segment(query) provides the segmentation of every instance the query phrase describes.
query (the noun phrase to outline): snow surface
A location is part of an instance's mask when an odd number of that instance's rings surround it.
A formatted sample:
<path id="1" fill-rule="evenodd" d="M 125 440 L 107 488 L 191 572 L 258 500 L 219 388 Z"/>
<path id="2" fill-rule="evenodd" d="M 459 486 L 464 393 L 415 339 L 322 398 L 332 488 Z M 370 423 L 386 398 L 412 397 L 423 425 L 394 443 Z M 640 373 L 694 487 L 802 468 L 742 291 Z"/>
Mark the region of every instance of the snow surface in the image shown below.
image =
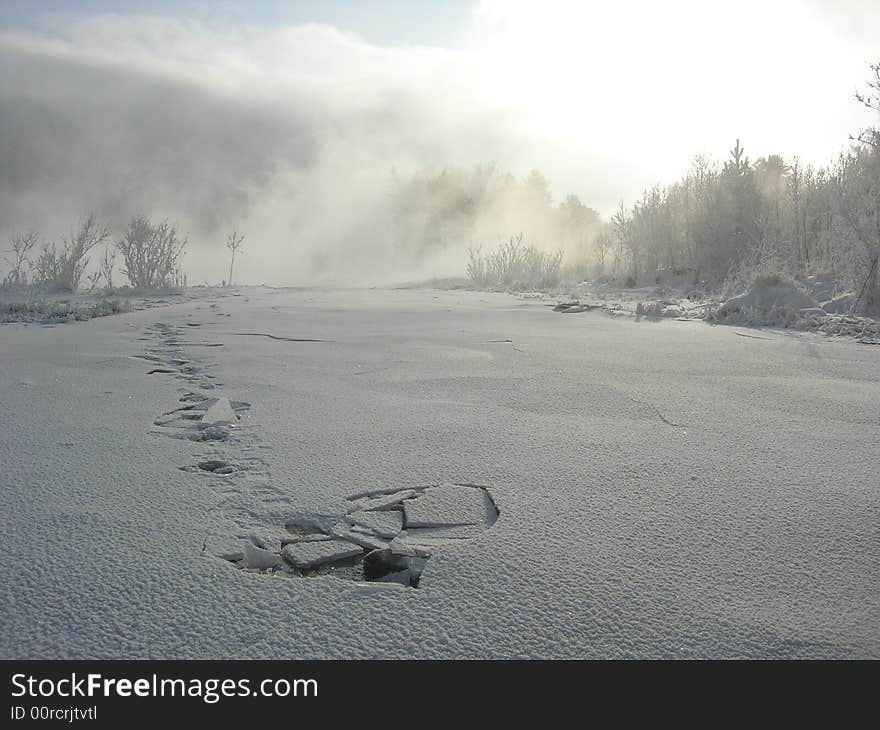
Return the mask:
<path id="1" fill-rule="evenodd" d="M 799 331 L 749 331 L 694 322 L 609 317 L 600 311 L 559 317 L 543 301 L 472 292 L 244 289 L 240 295 L 204 299 L 56 327 L 0 326 L 0 397 L 5 427 L 0 430 L 0 616 L 0 657 L 118 658 L 880 657 L 880 499 L 876 471 L 880 430 L 880 348 Z M 347 497 L 442 483 L 487 484 L 501 514 L 490 530 L 439 546 L 425 564 L 418 589 L 383 583 L 361 584 L 333 576 L 279 578 L 237 568 L 219 554 L 244 550 L 253 532 L 280 542 L 288 524 L 332 524 L 363 506 Z M 198 432 L 199 421 L 154 425 L 156 418 L 207 398 L 228 397 L 240 420 L 222 427 L 226 439 L 169 438 Z M 181 468 L 219 459 L 237 467 L 228 475 Z"/>

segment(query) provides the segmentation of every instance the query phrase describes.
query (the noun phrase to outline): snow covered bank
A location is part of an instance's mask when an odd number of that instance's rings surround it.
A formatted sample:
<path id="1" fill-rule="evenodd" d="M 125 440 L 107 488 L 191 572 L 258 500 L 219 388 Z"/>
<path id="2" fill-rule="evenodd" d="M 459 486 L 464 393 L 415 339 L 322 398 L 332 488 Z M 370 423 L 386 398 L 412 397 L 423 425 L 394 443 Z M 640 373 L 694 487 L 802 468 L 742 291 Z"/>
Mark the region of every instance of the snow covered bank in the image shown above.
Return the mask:
<path id="1" fill-rule="evenodd" d="M 713 315 L 713 321 L 760 326 L 790 326 L 798 320 L 802 310 L 816 308 L 817 302 L 793 281 L 777 276 L 757 278 L 746 292 L 727 300 Z"/>
<path id="2" fill-rule="evenodd" d="M 36 322 L 44 324 L 69 323 L 80 321 L 87 321 L 93 318 L 112 315 L 131 310 L 131 306 L 127 301 L 116 299 L 87 300 L 81 299 L 72 300 L 68 298 L 55 301 L 41 297 L 32 297 L 24 299 L 14 299 L 10 301 L 0 301 L 0 324 L 15 322 L 25 323 Z"/>
<path id="3" fill-rule="evenodd" d="M 609 314 L 656 320 L 667 318 L 682 320 L 701 319 L 711 323 L 750 327 L 765 327 L 813 331 L 829 335 L 852 337 L 862 344 L 880 344 L 880 321 L 876 317 L 851 314 L 858 300 L 852 293 L 840 293 L 829 276 L 810 276 L 799 282 L 783 277 L 758 277 L 745 292 L 725 300 L 698 290 L 685 291 L 662 287 L 629 288 L 584 282 L 568 292 L 554 294 L 540 293 L 520 294 L 521 298 L 535 298 L 551 302 L 554 311 L 566 314 L 589 312 L 597 309 Z"/>
<path id="4" fill-rule="evenodd" d="M 880 344 L 880 321 L 870 317 L 853 315 L 851 311 L 858 301 L 851 293 L 837 294 L 829 277 L 808 277 L 803 283 L 781 277 L 759 277 L 745 293 L 731 298 L 709 315 L 710 320 L 717 323 L 747 326 L 764 326 L 812 330 L 831 335 L 843 335 L 857 338 L 859 342 L 870 344 Z"/>
<path id="5" fill-rule="evenodd" d="M 74 294 L 49 292 L 36 287 L 0 287 L 0 324 L 17 323 L 61 324 L 86 321 L 90 319 L 210 297 L 240 295 L 238 288 L 196 287 L 177 289 L 144 290 L 127 287 L 104 289 Z"/>

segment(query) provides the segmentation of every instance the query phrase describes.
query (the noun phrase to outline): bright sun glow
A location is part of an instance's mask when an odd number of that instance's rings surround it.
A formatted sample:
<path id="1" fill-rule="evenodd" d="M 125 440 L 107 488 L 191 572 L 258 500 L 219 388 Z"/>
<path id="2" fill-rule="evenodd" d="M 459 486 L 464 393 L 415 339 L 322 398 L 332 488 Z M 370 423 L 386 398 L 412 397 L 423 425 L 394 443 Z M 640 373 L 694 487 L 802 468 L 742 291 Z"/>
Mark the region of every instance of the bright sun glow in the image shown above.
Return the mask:
<path id="1" fill-rule="evenodd" d="M 839 150 L 841 135 L 860 127 L 864 112 L 852 103 L 852 90 L 841 78 L 860 79 L 873 51 L 870 41 L 835 36 L 835 25 L 806 4 L 787 0 L 772 3 L 749 0 L 733 7 L 691 0 L 657 3 L 514 2 L 487 0 L 476 9 L 468 41 L 483 60 L 481 93 L 486 100 L 513 109 L 525 127 L 552 145 L 565 149 L 565 158 L 588 151 L 599 160 L 609 150 L 636 175 L 674 175 L 695 153 L 723 154 L 740 137 L 753 154 L 799 154 L 821 163 Z"/>

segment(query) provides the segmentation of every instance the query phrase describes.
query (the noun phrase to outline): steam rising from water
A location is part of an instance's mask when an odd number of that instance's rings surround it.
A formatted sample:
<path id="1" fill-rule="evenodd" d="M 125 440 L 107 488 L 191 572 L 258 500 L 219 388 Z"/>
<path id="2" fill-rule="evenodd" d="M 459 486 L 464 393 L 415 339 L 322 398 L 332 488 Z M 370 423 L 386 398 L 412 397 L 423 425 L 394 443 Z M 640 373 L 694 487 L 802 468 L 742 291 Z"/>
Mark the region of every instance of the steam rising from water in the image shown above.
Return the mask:
<path id="1" fill-rule="evenodd" d="M 293 29 L 222 35 L 196 24 L 160 19 L 101 19 L 80 24 L 62 41 L 7 34 L 0 41 L 0 135 L 3 164 L 0 185 L 0 227 L 34 228 L 51 237 L 59 234 L 90 209 L 117 228 L 140 211 L 172 219 L 191 237 L 187 267 L 217 281 L 225 268 L 216 255 L 227 230 L 235 226 L 247 233 L 250 251 L 241 260 L 242 279 L 290 283 L 327 279 L 343 282 L 389 276 L 388 202 L 393 169 L 417 168 L 436 160 L 453 162 L 476 152 L 491 125 L 471 112 L 455 111 L 452 97 L 437 95 L 434 79 L 456 61 L 441 51 L 412 54 L 402 69 L 394 53 L 378 50 L 326 27 L 308 26 Z"/>
<path id="2" fill-rule="evenodd" d="M 536 16 L 529 4 L 483 2 L 473 11 L 467 42 L 460 49 L 378 47 L 324 25 L 234 29 L 160 17 L 96 16 L 65 24 L 53 35 L 0 31 L 0 241 L 13 231 L 32 227 L 53 240 L 91 210 L 118 230 L 136 213 L 172 219 L 191 241 L 185 265 L 191 282 L 220 280 L 226 273 L 225 233 L 234 226 L 248 235 L 245 253 L 237 264 L 240 280 L 275 284 L 366 283 L 462 272 L 460 250 L 447 251 L 441 258 L 408 260 L 391 247 L 389 203 L 393 176 L 492 162 L 521 176 L 535 166 L 547 173 L 557 200 L 570 191 L 605 213 L 663 176 L 676 176 L 696 151 L 724 152 L 735 137 L 744 137 L 753 155 L 800 151 L 761 147 L 749 133 L 749 124 L 768 125 L 778 114 L 771 104 L 778 81 L 752 88 L 768 113 L 735 116 L 738 128 L 712 122 L 705 109 L 731 95 L 727 82 L 736 77 L 759 85 L 762 62 L 785 57 L 778 45 L 792 35 L 792 17 L 812 33 L 821 24 L 805 10 L 739 9 L 738 19 L 761 18 L 760 31 L 778 44 L 770 56 L 753 49 L 733 67 L 719 71 L 719 89 L 712 89 L 711 64 L 692 64 L 694 54 L 726 56 L 744 37 L 737 28 L 703 30 L 706 12 L 689 3 L 655 18 L 591 4 L 551 4 Z M 809 77 L 813 56 L 802 57 L 784 86 L 793 94 L 805 84 L 833 83 L 848 105 L 848 86 L 863 77 L 864 54 L 856 48 L 847 57 L 853 71 L 848 78 Z M 842 58 L 842 40 L 822 46 L 825 63 Z M 838 141 L 848 129 L 829 132 Z M 657 82 L 644 84 L 647 70 Z M 712 130 L 698 137 L 693 129 Z"/>

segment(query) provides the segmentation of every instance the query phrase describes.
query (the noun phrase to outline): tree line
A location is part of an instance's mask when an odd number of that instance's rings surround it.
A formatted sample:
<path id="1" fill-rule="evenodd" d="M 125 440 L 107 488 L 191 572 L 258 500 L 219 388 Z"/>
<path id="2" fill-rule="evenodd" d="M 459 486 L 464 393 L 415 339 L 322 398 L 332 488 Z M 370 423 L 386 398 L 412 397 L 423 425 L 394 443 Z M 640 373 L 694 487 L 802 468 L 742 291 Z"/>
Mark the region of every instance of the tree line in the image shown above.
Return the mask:
<path id="1" fill-rule="evenodd" d="M 110 229 L 99 223 L 94 214 L 85 217 L 60 242 L 46 241 L 38 248 L 40 236 L 35 231 L 13 234 L 10 242 L 11 256 L 6 259 L 11 268 L 1 284 L 6 287 L 34 286 L 48 291 L 74 293 L 85 283 L 90 292 L 100 286 L 113 289 L 117 253 L 122 257 L 120 269 L 132 287 L 143 289 L 156 289 L 168 286 L 186 286 L 186 277 L 180 266 L 187 242 L 168 221 L 154 222 L 145 216 L 134 217 L 120 237 L 113 242 Z M 96 264 L 88 274 L 89 265 L 96 254 L 100 254 Z"/>
<path id="2" fill-rule="evenodd" d="M 484 274 L 473 254 L 484 240 L 502 244 L 508 254 L 514 241 L 521 248 L 566 252 L 563 270 L 574 276 L 607 276 L 633 284 L 657 282 L 659 272 L 672 272 L 696 285 L 711 288 L 749 277 L 756 272 L 801 275 L 829 271 L 850 287 L 866 289 L 867 304 L 880 304 L 880 132 L 873 127 L 852 138 L 850 145 L 831 165 L 818 167 L 774 154 L 751 161 L 738 139 L 722 163 L 698 156 L 678 181 L 650 188 L 632 205 L 621 204 L 608 221 L 573 195 L 555 205 L 544 177 L 536 170 L 521 181 L 492 167 L 479 166 L 471 171 L 448 169 L 436 174 L 393 179 L 392 206 L 396 247 L 418 257 L 451 244 L 470 246 L 470 270 Z M 880 64 L 873 64 L 866 92 L 856 94 L 857 101 L 880 113 Z M 500 262 L 501 246 L 492 254 Z"/>
<path id="3" fill-rule="evenodd" d="M 39 247 L 40 235 L 33 231 L 13 234 L 10 240 L 11 255 L 5 258 L 10 270 L 0 282 L 2 288 L 20 288 L 32 286 L 52 292 L 76 293 L 84 283 L 89 292 L 100 287 L 113 290 L 117 256 L 121 254 L 121 263 L 118 268 L 134 289 L 153 290 L 169 287 L 186 288 L 188 278 L 181 268 L 188 238 L 181 237 L 175 226 L 166 220 L 155 222 L 143 215 L 133 217 L 124 232 L 114 241 L 109 228 L 100 224 L 94 214 L 87 216 L 59 242 L 46 241 Z M 232 284 L 236 254 L 241 252 L 245 236 L 234 230 L 226 237 L 226 246 L 231 254 L 228 285 Z M 97 254 L 96 265 L 87 273 L 91 261 Z"/>

